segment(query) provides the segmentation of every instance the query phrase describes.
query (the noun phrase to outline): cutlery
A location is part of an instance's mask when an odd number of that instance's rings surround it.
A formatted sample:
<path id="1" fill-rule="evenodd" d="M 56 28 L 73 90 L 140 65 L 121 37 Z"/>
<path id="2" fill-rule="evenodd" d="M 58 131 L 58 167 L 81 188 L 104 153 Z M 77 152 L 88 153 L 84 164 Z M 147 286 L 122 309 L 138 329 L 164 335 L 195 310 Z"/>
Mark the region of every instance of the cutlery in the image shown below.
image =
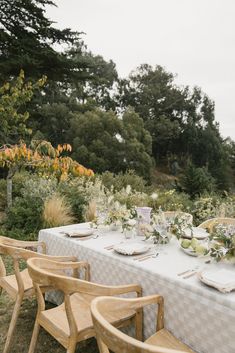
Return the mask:
<path id="1" fill-rule="evenodd" d="M 192 273 L 187 274 L 181 278 L 185 279 L 189 278 L 197 274 L 197 271 L 193 270 L 195 271 L 190 272 Z"/>
<path id="2" fill-rule="evenodd" d="M 80 238 L 70 237 L 76 240 L 77 241 L 85 241 L 91 239 L 97 239 L 99 237 L 98 233 L 97 235 L 93 235 L 85 237 L 78 237 Z"/>
<path id="3" fill-rule="evenodd" d="M 155 258 L 160 254 L 158 253 L 150 255 L 149 255 L 145 257 L 138 260 L 138 262 L 141 262 L 147 260 L 151 258 Z"/>
<path id="4" fill-rule="evenodd" d="M 136 261 L 141 259 L 155 254 L 154 252 L 146 254 L 142 255 L 144 254 L 140 255 L 137 255 L 133 257 L 133 260 Z"/>
<path id="5" fill-rule="evenodd" d="M 115 245 L 112 245 L 104 247 L 105 250 L 112 250 L 113 249 Z"/>
<path id="6" fill-rule="evenodd" d="M 123 242 L 121 242 L 119 243 L 107 246 L 104 247 L 105 250 L 112 250 L 114 247 L 115 246 L 119 244 L 123 244 Z"/>
<path id="7" fill-rule="evenodd" d="M 192 272 L 193 271 L 197 270 L 199 267 L 198 266 L 192 269 L 189 269 L 183 272 L 177 274 L 178 276 L 182 276 Z"/>

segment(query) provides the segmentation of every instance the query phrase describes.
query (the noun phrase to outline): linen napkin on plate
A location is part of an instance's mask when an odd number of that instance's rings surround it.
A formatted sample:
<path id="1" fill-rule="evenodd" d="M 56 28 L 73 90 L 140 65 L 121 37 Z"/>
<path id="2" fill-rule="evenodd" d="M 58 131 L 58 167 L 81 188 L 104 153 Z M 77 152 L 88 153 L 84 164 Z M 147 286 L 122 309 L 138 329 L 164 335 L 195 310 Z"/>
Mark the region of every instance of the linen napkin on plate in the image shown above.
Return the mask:
<path id="1" fill-rule="evenodd" d="M 127 255 L 131 255 L 144 252 L 148 250 L 149 248 L 145 245 L 138 243 L 125 243 L 121 244 L 118 244 L 114 246 L 114 250 L 122 254 Z"/>
<path id="2" fill-rule="evenodd" d="M 65 232 L 65 236 L 66 235 L 70 237 L 84 237 L 89 236 L 93 234 L 93 229 L 79 229 L 75 231 L 71 231 Z"/>
<path id="3" fill-rule="evenodd" d="M 231 270 L 223 269 L 219 269 L 221 270 L 213 271 L 206 271 L 201 273 L 200 276 L 201 280 L 207 284 L 216 288 L 220 291 L 224 293 L 232 291 L 235 287 L 235 272 Z"/>

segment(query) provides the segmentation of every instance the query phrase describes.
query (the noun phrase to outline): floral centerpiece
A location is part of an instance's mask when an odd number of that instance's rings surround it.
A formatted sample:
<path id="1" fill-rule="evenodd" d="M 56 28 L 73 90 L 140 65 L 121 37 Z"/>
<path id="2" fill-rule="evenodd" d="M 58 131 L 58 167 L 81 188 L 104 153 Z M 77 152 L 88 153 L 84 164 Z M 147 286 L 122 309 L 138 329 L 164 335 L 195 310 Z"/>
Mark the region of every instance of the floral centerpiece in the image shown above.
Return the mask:
<path id="1" fill-rule="evenodd" d="M 161 209 L 159 209 L 158 213 L 153 213 L 151 216 L 150 224 L 142 224 L 141 226 L 141 230 L 143 234 L 144 234 L 146 239 L 152 239 L 155 244 L 167 244 L 170 240 L 169 225 Z"/>
<path id="2" fill-rule="evenodd" d="M 183 238 L 185 234 L 185 229 L 190 228 L 188 229 L 192 229 L 192 224 L 187 214 L 185 214 L 180 215 L 176 215 L 172 220 L 168 221 L 169 225 L 169 229 L 170 233 L 174 234 L 177 238 L 178 239 Z"/>
<path id="3" fill-rule="evenodd" d="M 129 218 L 129 219 L 124 221 L 122 224 L 122 229 L 125 235 L 125 236 L 127 239 L 130 238 L 134 237 L 134 236 L 136 233 L 136 223 L 137 223 L 135 219 L 133 218 Z"/>
<path id="4" fill-rule="evenodd" d="M 115 201 L 112 208 L 108 211 L 106 216 L 105 223 L 106 225 L 110 225 L 111 227 L 111 229 L 116 230 L 124 223 L 130 218 L 131 214 L 130 209 L 129 211 L 125 205 L 121 205 L 118 201 Z"/>
<path id="5" fill-rule="evenodd" d="M 217 261 L 217 262 L 223 260 L 227 260 L 233 263 L 235 263 L 235 227 L 232 225 L 226 226 L 219 224 L 221 225 L 215 225 L 212 230 L 209 238 L 208 249 L 206 252 L 207 256 L 208 255 Z"/>

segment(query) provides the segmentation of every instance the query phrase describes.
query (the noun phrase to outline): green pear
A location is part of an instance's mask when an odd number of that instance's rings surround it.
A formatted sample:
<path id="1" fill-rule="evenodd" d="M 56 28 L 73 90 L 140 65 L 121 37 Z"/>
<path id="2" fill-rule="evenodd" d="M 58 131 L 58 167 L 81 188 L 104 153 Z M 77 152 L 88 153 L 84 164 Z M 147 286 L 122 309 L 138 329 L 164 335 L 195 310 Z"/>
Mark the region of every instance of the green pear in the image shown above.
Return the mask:
<path id="1" fill-rule="evenodd" d="M 191 243 L 192 244 L 190 244 L 193 249 L 195 250 L 195 249 L 198 244 L 198 240 L 196 238 L 192 238 Z"/>
<path id="2" fill-rule="evenodd" d="M 191 240 L 187 239 L 183 239 L 181 243 L 181 246 L 186 249 L 191 245 Z"/>
<path id="3" fill-rule="evenodd" d="M 205 255 L 207 251 L 207 249 L 202 245 L 197 245 L 195 248 L 196 253 L 200 254 L 201 255 Z"/>

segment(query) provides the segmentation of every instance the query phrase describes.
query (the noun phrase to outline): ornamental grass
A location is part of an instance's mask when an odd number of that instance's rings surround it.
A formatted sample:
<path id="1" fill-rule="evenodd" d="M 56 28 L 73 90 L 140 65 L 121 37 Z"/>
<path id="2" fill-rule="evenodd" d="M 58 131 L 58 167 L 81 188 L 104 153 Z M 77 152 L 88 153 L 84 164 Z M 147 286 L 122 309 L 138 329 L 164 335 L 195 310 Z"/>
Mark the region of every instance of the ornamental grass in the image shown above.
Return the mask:
<path id="1" fill-rule="evenodd" d="M 75 220 L 73 214 L 72 215 L 72 210 L 70 205 L 66 203 L 65 198 L 57 194 L 54 194 L 51 198 L 47 199 L 44 204 L 43 217 L 44 226 L 49 227 L 54 227 L 68 225 L 74 223 Z"/>

